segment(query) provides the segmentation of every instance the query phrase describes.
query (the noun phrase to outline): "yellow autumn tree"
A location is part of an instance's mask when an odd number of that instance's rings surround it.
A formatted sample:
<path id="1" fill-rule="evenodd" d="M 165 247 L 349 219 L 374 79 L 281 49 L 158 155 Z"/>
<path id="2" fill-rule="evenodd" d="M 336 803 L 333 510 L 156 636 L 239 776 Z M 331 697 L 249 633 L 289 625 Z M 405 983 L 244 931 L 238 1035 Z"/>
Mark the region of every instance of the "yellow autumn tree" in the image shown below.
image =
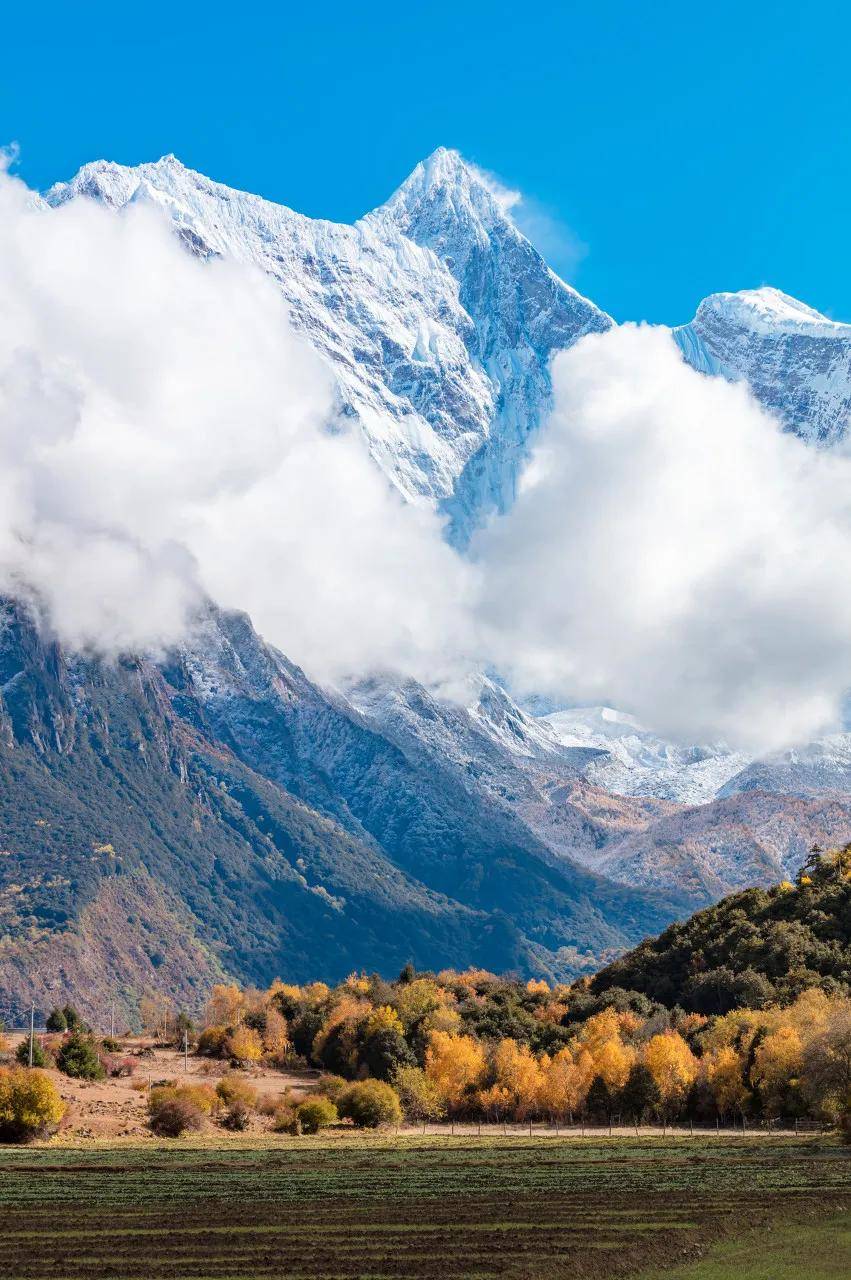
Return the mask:
<path id="1" fill-rule="evenodd" d="M 270 1007 L 267 1011 L 265 1017 L 265 1025 L 262 1038 L 264 1055 L 272 1062 L 281 1063 L 289 1050 L 289 1041 L 288 1026 L 285 1018 L 276 1008 Z"/>
<path id="2" fill-rule="evenodd" d="M 403 1024 L 396 1010 L 388 1005 L 376 1006 L 367 1017 L 366 1029 L 368 1036 L 381 1031 L 394 1031 L 401 1035 L 404 1034 Z"/>
<path id="3" fill-rule="evenodd" d="M 759 1088 L 769 1112 L 781 1109 L 789 1088 L 796 1083 L 801 1071 L 803 1056 L 803 1046 L 800 1036 L 793 1026 L 782 1024 L 774 1031 L 765 1037 L 755 1050 L 751 1072 L 752 1082 Z"/>
<path id="4" fill-rule="evenodd" d="M 537 1112 L 539 1095 L 543 1081 L 543 1075 L 539 1064 L 527 1045 L 519 1045 L 514 1039 L 508 1038 L 500 1041 L 493 1053 L 492 1068 L 496 1085 L 506 1090 L 511 1100 L 511 1109 L 516 1119 L 522 1119 Z"/>
<path id="5" fill-rule="evenodd" d="M 659 1089 L 663 1107 L 668 1111 L 674 1110 L 682 1103 L 689 1088 L 697 1075 L 699 1064 L 684 1038 L 676 1031 L 669 1030 L 652 1037 L 645 1046 L 643 1058 Z"/>
<path id="6" fill-rule="evenodd" d="M 396 998 L 396 1009 L 406 1032 L 446 1002 L 446 992 L 432 979 L 419 978 L 401 987 Z"/>
<path id="7" fill-rule="evenodd" d="M 448 1107 L 457 1109 L 482 1082 L 486 1069 L 486 1058 L 482 1046 L 470 1036 L 436 1030 L 431 1032 L 425 1058 L 425 1073 L 435 1084 Z"/>
<path id="8" fill-rule="evenodd" d="M 635 1050 L 624 1043 L 621 1035 L 622 1017 L 613 1010 L 609 1009 L 594 1015 L 586 1021 L 578 1038 L 578 1045 L 591 1055 L 594 1065 L 594 1074 L 600 1076 L 612 1092 L 621 1088 L 626 1082 L 636 1057 Z"/>
<path id="9" fill-rule="evenodd" d="M 573 1114 L 581 1109 L 595 1074 L 594 1060 L 588 1050 L 580 1049 L 575 1058 L 569 1047 L 563 1047 L 551 1059 L 545 1055 L 541 1062 L 542 1081 L 539 1093 L 540 1106 L 545 1113 L 554 1118 L 568 1118 L 572 1121 Z"/>
<path id="10" fill-rule="evenodd" d="M 726 1045 L 713 1053 L 706 1055 L 702 1062 L 702 1068 L 714 1098 L 717 1109 L 721 1116 L 727 1116 L 742 1112 L 750 1096 L 743 1074 L 743 1062 L 734 1048 L 730 1045 Z"/>
<path id="11" fill-rule="evenodd" d="M 205 1016 L 205 1026 L 220 1025 L 233 1026 L 238 1022 L 244 1003 L 243 994 L 236 984 L 215 984 L 206 1007 Z"/>
<path id="12" fill-rule="evenodd" d="M 244 1025 L 236 1028 L 228 1037 L 225 1043 L 225 1049 L 226 1055 L 235 1061 L 242 1063 L 251 1063 L 260 1061 L 263 1055 L 263 1044 L 260 1034 L 253 1028 Z"/>

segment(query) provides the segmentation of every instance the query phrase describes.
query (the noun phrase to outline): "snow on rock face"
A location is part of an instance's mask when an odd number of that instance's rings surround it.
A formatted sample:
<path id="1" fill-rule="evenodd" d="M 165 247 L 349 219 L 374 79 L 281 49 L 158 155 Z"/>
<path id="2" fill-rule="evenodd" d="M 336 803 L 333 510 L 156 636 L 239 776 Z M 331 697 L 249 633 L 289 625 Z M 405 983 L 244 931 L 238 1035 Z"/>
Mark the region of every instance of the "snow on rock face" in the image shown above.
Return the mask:
<path id="1" fill-rule="evenodd" d="M 305 217 L 283 206 L 218 184 L 184 167 L 173 155 L 132 168 L 101 161 L 84 166 L 72 181 L 52 187 L 45 199 L 54 207 L 83 195 L 118 210 L 142 200 L 164 210 L 189 250 L 202 257 L 222 254 L 262 269 L 280 285 L 295 325 L 327 360 L 336 376 L 340 417 L 358 423 L 374 459 L 406 498 L 443 507 L 451 517 L 454 538 L 462 544 L 488 511 L 509 505 L 528 440 L 549 403 L 549 357 L 587 332 L 609 327 L 609 318 L 557 278 L 514 226 L 487 179 L 455 153 L 441 149 L 419 167 L 386 205 L 351 226 Z"/>
<path id="2" fill-rule="evenodd" d="M 542 720 L 556 735 L 563 747 L 586 753 L 582 771 L 589 781 L 617 795 L 649 796 L 684 804 L 702 804 L 712 799 L 721 787 L 750 763 L 749 757 L 722 746 L 682 746 L 659 737 L 646 730 L 631 716 L 607 707 L 583 707 L 553 713 Z"/>
<path id="3" fill-rule="evenodd" d="M 711 295 L 701 303 L 692 322 L 672 331 L 687 361 L 699 371 L 733 380 L 745 379 L 762 405 L 780 418 L 785 428 L 812 444 L 831 445 L 845 438 L 851 422 L 851 325 L 834 321 L 774 288 Z"/>

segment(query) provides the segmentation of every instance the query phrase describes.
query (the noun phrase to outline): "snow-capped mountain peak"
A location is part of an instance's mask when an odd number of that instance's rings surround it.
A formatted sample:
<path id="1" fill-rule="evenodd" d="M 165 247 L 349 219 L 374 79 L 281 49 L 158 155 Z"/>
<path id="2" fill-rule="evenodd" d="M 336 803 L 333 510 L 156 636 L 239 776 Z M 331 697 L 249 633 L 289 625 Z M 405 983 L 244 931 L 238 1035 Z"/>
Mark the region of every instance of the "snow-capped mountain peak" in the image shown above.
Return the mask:
<path id="1" fill-rule="evenodd" d="M 711 315 L 763 335 L 776 336 L 781 333 L 813 337 L 848 338 L 851 326 L 830 319 L 806 304 L 772 287 L 766 286 L 759 289 L 717 293 L 709 296 L 700 303 L 695 320 L 706 320 Z"/>
<path id="2" fill-rule="evenodd" d="M 420 164 L 387 203 L 350 226 L 306 217 L 282 205 L 215 183 L 170 156 L 131 168 L 101 160 L 84 166 L 70 182 L 51 187 L 45 199 L 53 207 L 84 196 L 116 210 L 144 201 L 162 209 L 189 250 L 201 257 L 227 256 L 262 269 L 281 287 L 294 324 L 328 362 L 336 381 L 340 417 L 360 430 L 375 461 L 408 500 L 438 506 L 450 516 L 454 539 L 461 544 L 490 511 L 510 506 L 528 442 L 550 404 L 549 357 L 590 331 L 608 328 L 611 320 L 557 277 L 509 219 L 507 198 L 495 182 L 452 150 L 440 149 Z"/>
<path id="3" fill-rule="evenodd" d="M 672 331 L 687 361 L 702 373 L 747 381 L 759 401 L 780 419 L 785 429 L 812 443 L 828 446 L 846 438 L 851 420 L 851 325 L 835 321 L 777 289 L 767 288 L 711 295 L 700 304 L 692 322 Z"/>

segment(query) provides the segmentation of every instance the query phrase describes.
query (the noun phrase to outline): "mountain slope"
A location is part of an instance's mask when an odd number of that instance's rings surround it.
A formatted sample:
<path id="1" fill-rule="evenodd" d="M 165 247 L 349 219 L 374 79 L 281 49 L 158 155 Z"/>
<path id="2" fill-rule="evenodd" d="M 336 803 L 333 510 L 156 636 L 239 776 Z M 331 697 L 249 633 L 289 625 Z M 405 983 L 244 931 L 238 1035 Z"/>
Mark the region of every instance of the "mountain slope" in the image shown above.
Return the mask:
<path id="1" fill-rule="evenodd" d="M 552 867 L 546 850 L 518 819 L 463 782 L 453 768 L 438 770 L 407 755 L 341 698 L 324 695 L 280 655 L 262 644 L 244 617 L 208 610 L 192 642 L 160 666 L 139 660 L 110 663 L 68 655 L 46 638 L 22 605 L 4 604 L 0 632 L 0 986 L 8 1015 L 19 1014 L 31 998 L 43 1007 L 64 989 L 90 1010 L 110 998 L 129 1003 L 145 989 L 168 989 L 190 1006 L 223 970 L 248 981 L 267 982 L 281 972 L 297 980 L 321 973 L 335 979 L 362 965 L 389 974 L 411 959 L 425 968 L 453 964 L 567 975 L 624 946 L 677 913 L 676 898 L 619 887 L 572 864 Z"/>

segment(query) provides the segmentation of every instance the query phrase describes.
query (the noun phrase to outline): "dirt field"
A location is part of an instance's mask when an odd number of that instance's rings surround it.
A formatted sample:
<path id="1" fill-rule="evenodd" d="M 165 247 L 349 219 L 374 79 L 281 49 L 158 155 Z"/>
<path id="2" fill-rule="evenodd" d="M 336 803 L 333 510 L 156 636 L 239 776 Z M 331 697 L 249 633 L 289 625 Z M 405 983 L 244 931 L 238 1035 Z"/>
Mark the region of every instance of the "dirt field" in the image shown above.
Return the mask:
<path id="1" fill-rule="evenodd" d="M 570 1139 L 368 1137 L 343 1131 L 327 1138 L 197 1139 L 193 1141 L 62 1145 L 0 1151 L 0 1276 L 26 1280 L 110 1280 L 224 1280 L 230 1278 L 428 1280 L 432 1277 L 543 1277 L 594 1280 L 633 1276 L 665 1262 L 671 1276 L 715 1274 L 690 1270 L 716 1242 L 749 1238 L 756 1253 L 777 1222 L 795 1226 L 800 1247 L 828 1216 L 845 1221 L 851 1204 L 851 1154 L 834 1142 L 810 1139 Z"/>
<path id="2" fill-rule="evenodd" d="M 97 1082 L 73 1080 L 54 1070 L 47 1071 L 69 1108 L 63 1130 L 64 1137 L 84 1139 L 143 1138 L 153 1140 L 147 1125 L 146 1091 L 139 1086 L 163 1080 L 215 1082 L 227 1069 L 225 1064 L 206 1058 L 188 1056 L 188 1072 L 182 1052 L 158 1047 L 151 1041 L 140 1038 L 122 1040 L 123 1049 L 118 1057 L 132 1056 L 135 1066 L 133 1077 L 111 1078 Z M 299 1095 L 306 1093 L 319 1075 L 317 1071 L 285 1072 L 259 1067 L 242 1073 L 261 1094 L 279 1096 L 289 1089 Z M 13 1052 L 25 1037 L 20 1032 L 5 1036 Z M 260 1133 L 269 1124 L 257 1116 L 252 1122 L 253 1131 Z"/>

